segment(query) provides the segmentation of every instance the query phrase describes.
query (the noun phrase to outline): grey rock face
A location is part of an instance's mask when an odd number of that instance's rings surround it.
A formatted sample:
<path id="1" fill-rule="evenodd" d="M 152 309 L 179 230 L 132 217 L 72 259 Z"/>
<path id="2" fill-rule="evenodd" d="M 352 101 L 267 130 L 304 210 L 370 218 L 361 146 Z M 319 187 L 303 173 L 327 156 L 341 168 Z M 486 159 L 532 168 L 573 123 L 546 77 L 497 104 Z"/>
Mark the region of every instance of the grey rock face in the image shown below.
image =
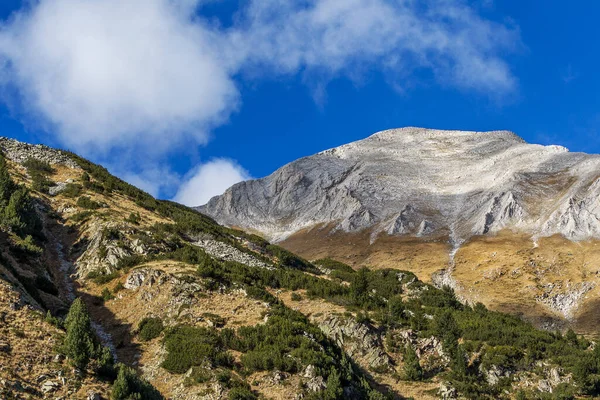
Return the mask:
<path id="1" fill-rule="evenodd" d="M 388 367 L 392 364 L 391 357 L 384 351 L 380 337 L 365 324 L 361 324 L 350 318 L 344 318 L 335 316 L 331 316 L 321 323 L 319 326 L 323 333 L 333 340 L 341 347 L 345 349 L 352 358 L 358 356 L 365 359 L 371 368 Z"/>
<path id="2" fill-rule="evenodd" d="M 226 243 L 210 239 L 202 239 L 192 244 L 201 248 L 209 255 L 217 259 L 227 261 L 233 261 L 253 267 L 272 269 L 274 268 L 272 267 L 249 254 L 245 253 Z"/>
<path id="3" fill-rule="evenodd" d="M 299 230 L 323 223 L 334 223 L 337 229 L 350 232 L 370 228 L 376 234 L 380 232 L 397 235 L 448 237 L 456 247 L 473 235 L 490 234 L 506 228 L 530 234 L 535 237 L 557 234 L 576 240 L 600 238 L 600 156 L 569 152 L 565 147 L 528 144 L 512 133 L 505 131 L 481 132 L 444 131 L 417 128 L 404 128 L 379 132 L 365 139 L 294 161 L 265 178 L 239 183 L 197 209 L 224 224 L 262 232 L 271 240 L 282 240 Z"/>

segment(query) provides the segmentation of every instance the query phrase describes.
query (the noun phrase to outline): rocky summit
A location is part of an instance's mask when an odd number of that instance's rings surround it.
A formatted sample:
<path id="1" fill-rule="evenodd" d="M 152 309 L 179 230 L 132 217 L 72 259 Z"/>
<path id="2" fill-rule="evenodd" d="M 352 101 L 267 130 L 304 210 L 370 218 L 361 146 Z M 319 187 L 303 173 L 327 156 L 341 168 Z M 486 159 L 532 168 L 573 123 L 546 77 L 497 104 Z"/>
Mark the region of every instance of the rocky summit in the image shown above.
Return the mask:
<path id="1" fill-rule="evenodd" d="M 334 223 L 336 228 L 350 233 L 369 228 L 375 236 L 383 232 L 393 235 L 432 236 L 447 236 L 456 246 L 475 235 L 492 234 L 507 228 L 526 233 L 535 238 L 560 234 L 574 240 L 600 238 L 600 204 L 597 200 L 600 193 L 600 156 L 569 152 L 565 147 L 528 144 L 510 131 L 479 132 L 447 131 L 418 128 L 404 128 L 379 132 L 365 139 L 335 148 L 292 162 L 265 178 L 237 184 L 199 209 L 223 223 L 257 231 L 272 239 L 281 241 L 299 230 L 324 223 Z"/>

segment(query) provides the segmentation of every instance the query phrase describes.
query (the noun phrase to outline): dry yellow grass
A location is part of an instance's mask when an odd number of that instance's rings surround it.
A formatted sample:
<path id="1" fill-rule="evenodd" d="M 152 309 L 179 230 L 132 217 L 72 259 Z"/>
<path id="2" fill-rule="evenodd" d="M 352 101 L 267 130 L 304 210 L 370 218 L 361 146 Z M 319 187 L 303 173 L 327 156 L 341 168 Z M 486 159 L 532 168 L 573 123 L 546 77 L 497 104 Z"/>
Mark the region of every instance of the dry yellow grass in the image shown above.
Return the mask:
<path id="1" fill-rule="evenodd" d="M 455 258 L 455 267 L 452 275 L 458 285 L 458 293 L 464 298 L 472 302 L 481 302 L 492 309 L 518 314 L 540 326 L 561 328 L 569 325 L 581 333 L 594 334 L 600 327 L 600 316 L 594 311 L 600 303 L 600 241 L 573 242 L 559 236 L 539 239 L 535 245 L 530 236 L 503 231 L 493 236 L 474 237 L 460 248 Z M 424 240 L 420 238 L 393 236 L 382 234 L 371 244 L 371 232 L 367 231 L 356 233 L 332 232 L 330 227 L 319 226 L 297 233 L 281 243 L 283 247 L 311 260 L 329 257 L 356 267 L 364 265 L 375 268 L 393 268 L 411 271 L 421 280 L 430 283 L 432 274 L 448 266 L 450 248 L 446 239 Z M 571 291 L 583 282 L 590 282 L 594 287 L 582 297 L 580 306 L 575 308 L 570 316 L 549 307 L 536 299 L 546 291 L 552 296 Z M 549 285 L 554 285 L 551 291 Z"/>
<path id="2" fill-rule="evenodd" d="M 0 352 L 0 380 L 5 380 L 9 382 L 19 382 L 24 389 L 32 388 L 35 392 L 39 390 L 45 381 L 59 382 L 58 391 L 51 393 L 51 398 L 85 399 L 90 390 L 107 398 L 110 389 L 109 385 L 95 380 L 88 375 L 78 382 L 67 362 L 61 359 L 55 359 L 56 349 L 61 342 L 63 332 L 44 321 L 42 313 L 34 310 L 28 306 L 11 306 L 19 303 L 19 295 L 0 280 L 0 343 L 10 347 Z M 31 392 L 27 398 L 45 398 L 41 393 Z M 61 375 L 57 375 L 57 371 L 61 371 Z"/>
<path id="3" fill-rule="evenodd" d="M 308 230 L 303 230 L 291 236 L 280 244 L 285 248 L 310 260 L 330 257 L 355 267 L 360 266 L 369 266 L 375 268 L 393 268 L 412 271 L 423 281 L 430 282 L 432 273 L 448 266 L 450 246 L 444 238 L 428 240 L 412 237 L 391 236 L 384 233 L 380 234 L 375 242 L 371 244 L 371 232 L 367 230 L 356 233 L 348 233 L 339 231 L 333 232 L 330 226 L 318 226 Z"/>

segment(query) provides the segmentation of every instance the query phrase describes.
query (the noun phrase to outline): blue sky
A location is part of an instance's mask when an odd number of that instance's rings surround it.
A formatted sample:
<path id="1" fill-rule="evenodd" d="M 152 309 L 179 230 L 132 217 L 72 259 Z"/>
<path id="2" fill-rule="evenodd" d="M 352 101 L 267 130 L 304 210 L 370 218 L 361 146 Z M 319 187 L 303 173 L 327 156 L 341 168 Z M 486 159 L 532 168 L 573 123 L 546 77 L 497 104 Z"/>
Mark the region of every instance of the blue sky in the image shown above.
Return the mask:
<path id="1" fill-rule="evenodd" d="M 130 0 L 125 7 L 116 0 L 44 0 L 37 2 L 5 0 L 0 4 L 0 48 L 2 97 L 0 135 L 71 149 L 107 166 L 113 172 L 163 198 L 173 198 L 188 204 L 199 204 L 241 178 L 265 176 L 286 163 L 321 150 L 366 137 L 379 130 L 407 126 L 470 130 L 511 130 L 532 143 L 565 145 L 572 151 L 600 152 L 600 80 L 599 27 L 600 2 L 575 2 L 567 7 L 564 2 L 480 1 L 439 0 L 427 7 L 395 0 L 354 0 L 264 1 Z"/>

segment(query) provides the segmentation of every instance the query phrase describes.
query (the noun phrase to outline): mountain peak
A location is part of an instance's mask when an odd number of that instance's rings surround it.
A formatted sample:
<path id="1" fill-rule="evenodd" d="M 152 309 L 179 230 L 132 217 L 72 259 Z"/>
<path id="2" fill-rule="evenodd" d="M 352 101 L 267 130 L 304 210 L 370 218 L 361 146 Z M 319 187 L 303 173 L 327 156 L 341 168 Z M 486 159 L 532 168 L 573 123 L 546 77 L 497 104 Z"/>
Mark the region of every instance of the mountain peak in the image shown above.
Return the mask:
<path id="1" fill-rule="evenodd" d="M 600 236 L 600 218 L 583 221 L 572 215 L 574 209 L 562 205 L 570 199 L 594 195 L 587 192 L 598 177 L 600 162 L 597 156 L 570 152 L 562 146 L 531 145 L 510 131 L 475 132 L 407 127 L 378 132 L 364 139 L 344 145 L 292 162 L 265 178 L 234 186 L 222 196 L 214 198 L 199 210 L 226 224 L 256 230 L 274 240 L 280 240 L 299 230 L 320 224 L 332 224 L 343 231 L 358 231 L 369 228 L 375 232 L 394 232 L 400 213 L 410 204 L 415 219 L 410 225 L 418 228 L 407 230 L 406 225 L 395 234 L 426 236 L 450 236 L 454 242 L 462 242 L 473 235 L 493 233 L 506 228 L 521 230 L 533 236 L 545 236 L 559 233 L 575 240 Z M 580 223 L 562 224 L 560 220 L 576 218 Z M 587 208 L 577 215 L 591 215 Z M 418 226 L 427 226 L 426 230 L 419 230 Z"/>

